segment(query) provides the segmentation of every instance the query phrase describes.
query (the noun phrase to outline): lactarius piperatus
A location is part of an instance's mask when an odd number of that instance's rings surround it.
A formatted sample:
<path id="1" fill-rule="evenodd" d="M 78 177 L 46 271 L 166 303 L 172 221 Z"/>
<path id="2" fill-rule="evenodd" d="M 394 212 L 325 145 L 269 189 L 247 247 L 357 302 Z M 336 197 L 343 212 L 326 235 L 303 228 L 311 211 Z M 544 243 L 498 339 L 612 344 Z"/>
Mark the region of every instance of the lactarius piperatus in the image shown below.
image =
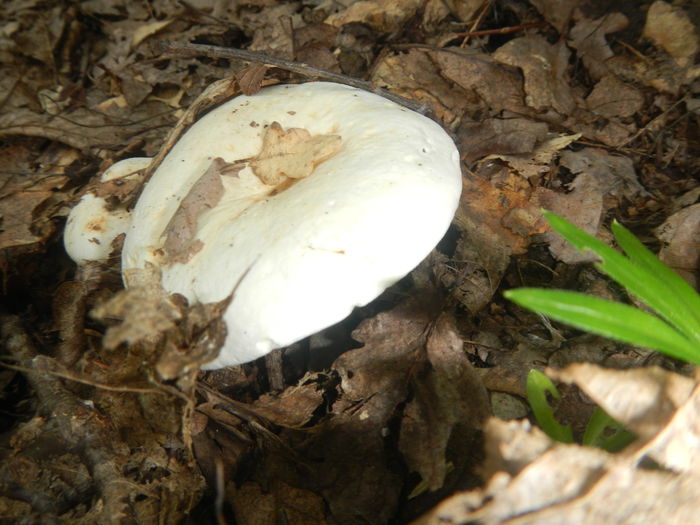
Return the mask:
<path id="1" fill-rule="evenodd" d="M 239 96 L 225 103 L 195 122 L 171 149 L 144 188 L 133 211 L 122 252 L 122 271 L 144 267 L 149 263 L 160 267 L 164 289 L 184 295 L 191 302 L 216 302 L 233 295 L 224 315 L 228 335 L 218 357 L 203 367 L 213 369 L 246 362 L 312 334 L 345 318 L 355 306 L 365 305 L 415 267 L 443 237 L 457 208 L 461 189 L 459 154 L 448 134 L 434 121 L 374 94 L 339 84 L 315 82 L 268 87 L 251 96 Z"/>

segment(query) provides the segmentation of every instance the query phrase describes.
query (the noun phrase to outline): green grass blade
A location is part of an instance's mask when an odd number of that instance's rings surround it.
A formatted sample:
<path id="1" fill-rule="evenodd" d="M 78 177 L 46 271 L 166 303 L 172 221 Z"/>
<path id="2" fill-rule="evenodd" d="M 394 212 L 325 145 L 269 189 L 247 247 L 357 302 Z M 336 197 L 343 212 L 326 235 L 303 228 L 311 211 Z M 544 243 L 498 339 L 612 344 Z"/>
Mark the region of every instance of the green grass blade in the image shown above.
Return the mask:
<path id="1" fill-rule="evenodd" d="M 669 285 L 663 280 L 659 278 L 659 272 L 648 264 L 641 265 L 635 263 L 603 242 L 583 231 L 564 219 L 550 212 L 542 211 L 545 217 L 552 227 L 581 252 L 588 250 L 600 257 L 602 262 L 597 265 L 599 269 L 605 273 L 646 304 L 694 342 L 700 346 L 700 332 L 697 323 L 692 315 L 688 313 L 689 309 L 679 297 L 669 289 Z"/>
<path id="2" fill-rule="evenodd" d="M 573 433 L 571 427 L 562 425 L 555 418 L 554 413 L 547 400 L 547 392 L 556 399 L 560 399 L 560 394 L 550 379 L 542 373 L 534 369 L 529 372 L 526 383 L 527 397 L 530 405 L 537 421 L 544 432 L 553 439 L 565 443 L 573 443 Z"/>
<path id="3" fill-rule="evenodd" d="M 659 281 L 663 282 L 667 289 L 668 293 L 673 294 L 679 302 L 678 309 L 688 317 L 688 323 L 695 335 L 694 339 L 700 342 L 700 296 L 685 280 L 663 263 L 635 237 L 632 233 L 614 220 L 611 228 L 618 243 L 632 261 L 654 274 Z"/>
<path id="4" fill-rule="evenodd" d="M 659 318 L 627 305 L 609 301 L 579 293 L 556 290 L 547 290 L 531 288 L 514 289 L 504 292 L 506 298 L 520 305 L 577 328 L 627 343 L 652 349 L 689 362 L 700 364 L 700 349 L 682 334 Z"/>
<path id="5" fill-rule="evenodd" d="M 616 452 L 620 450 L 630 443 L 635 439 L 635 435 L 628 431 L 618 422 L 611 417 L 600 407 L 597 406 L 586 427 L 582 442 L 583 445 L 599 447 L 609 452 Z"/>

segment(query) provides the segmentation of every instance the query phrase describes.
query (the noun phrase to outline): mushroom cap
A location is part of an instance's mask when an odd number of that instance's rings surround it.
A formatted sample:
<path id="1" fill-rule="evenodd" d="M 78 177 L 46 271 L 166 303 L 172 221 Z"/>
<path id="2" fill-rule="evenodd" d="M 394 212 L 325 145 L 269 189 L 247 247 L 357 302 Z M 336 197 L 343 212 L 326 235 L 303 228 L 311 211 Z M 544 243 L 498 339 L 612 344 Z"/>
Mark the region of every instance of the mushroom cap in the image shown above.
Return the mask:
<path id="1" fill-rule="evenodd" d="M 68 255 L 80 266 L 92 261 L 98 262 L 106 261 L 113 250 L 112 244 L 117 236 L 127 231 L 130 220 L 130 214 L 125 208 L 119 207 L 112 209 L 104 198 L 89 192 L 82 196 L 78 203 L 72 209 L 68 217 L 64 232 L 64 246 Z M 135 176 L 134 173 L 144 168 L 150 163 L 151 159 L 140 157 L 121 160 L 114 164 L 103 173 L 100 179 L 101 183 L 121 178 Z"/>
<path id="2" fill-rule="evenodd" d="M 228 334 L 218 357 L 203 368 L 210 369 L 244 363 L 312 334 L 345 318 L 355 306 L 364 306 L 415 267 L 441 239 L 453 218 L 462 188 L 458 149 L 443 129 L 433 121 L 374 94 L 336 83 L 315 82 L 267 87 L 255 95 L 236 97 L 202 117 L 182 136 L 149 180 L 135 207 L 122 252 L 122 271 L 154 264 L 160 267 L 164 289 L 205 304 L 233 296 L 224 314 Z M 195 219 L 197 249 L 178 259 L 167 258 L 164 248 L 174 215 L 197 182 L 202 180 L 216 157 L 231 163 L 259 155 L 267 128 L 278 123 L 285 129 L 302 127 L 313 136 L 340 135 L 340 150 L 316 165 L 312 173 L 281 189 L 262 183 L 249 165 L 232 175 L 220 174 L 219 202 L 209 201 Z"/>

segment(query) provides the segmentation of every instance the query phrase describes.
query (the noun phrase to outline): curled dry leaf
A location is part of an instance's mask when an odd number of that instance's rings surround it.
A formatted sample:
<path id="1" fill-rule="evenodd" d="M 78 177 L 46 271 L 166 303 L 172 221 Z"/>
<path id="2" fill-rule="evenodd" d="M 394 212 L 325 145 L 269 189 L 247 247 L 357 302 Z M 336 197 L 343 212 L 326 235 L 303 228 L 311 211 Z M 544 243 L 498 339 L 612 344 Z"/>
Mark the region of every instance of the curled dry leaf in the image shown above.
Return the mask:
<path id="1" fill-rule="evenodd" d="M 197 370 L 203 365 L 216 357 L 225 340 L 227 332 L 226 325 L 222 319 L 222 314 L 230 302 L 230 296 L 222 301 L 206 304 L 196 303 L 190 307 L 182 315 L 183 321 L 178 324 L 178 329 L 167 334 L 165 348 L 156 363 L 155 369 L 161 379 L 170 380 L 184 376 L 189 372 Z"/>
<path id="2" fill-rule="evenodd" d="M 158 339 L 162 333 L 174 326 L 176 321 L 180 319 L 182 315 L 180 309 L 171 296 L 162 288 L 157 271 L 152 270 L 131 270 L 129 277 L 130 287 L 119 292 L 107 302 L 97 306 L 90 314 L 95 318 L 101 320 L 119 320 L 119 324 L 108 328 L 103 340 L 104 348 L 113 349 L 123 343 L 131 344 L 142 341 L 153 341 Z"/>
<path id="3" fill-rule="evenodd" d="M 609 415 L 621 423 L 643 440 L 648 440 L 658 433 L 669 420 L 677 409 L 687 401 L 694 387 L 694 382 L 689 378 L 654 367 L 621 371 L 607 369 L 588 363 L 575 363 L 562 370 L 548 370 L 548 374 L 555 379 L 569 383 L 575 383 L 597 404 L 601 406 Z"/>
<path id="4" fill-rule="evenodd" d="M 649 8 L 644 29 L 643 36 L 651 39 L 657 45 L 666 51 L 676 62 L 681 67 L 686 67 L 692 64 L 693 59 L 700 48 L 700 39 L 697 34 L 697 27 L 693 23 L 688 13 L 681 8 L 673 6 L 666 2 L 660 0 L 654 2 Z"/>
<path id="5" fill-rule="evenodd" d="M 692 284 L 697 282 L 697 273 L 700 268 L 700 204 L 693 204 L 670 216 L 656 231 L 658 238 L 665 243 L 659 254 L 659 258 L 666 264 L 672 268 Z"/>
<path id="6" fill-rule="evenodd" d="M 477 522 L 485 524 L 534 525 L 561 523 L 563 515 L 570 524 L 603 523 L 688 523 L 695 519 L 700 488 L 697 457 L 700 440 L 700 391 L 693 380 L 658 368 L 616 371 L 587 364 L 574 364 L 561 371 L 550 371 L 556 378 L 574 382 L 613 416 L 650 442 L 631 453 L 612 455 L 598 449 L 555 443 L 527 422 L 504 422 L 492 418 L 486 426 L 487 457 L 484 472 L 490 479 L 484 489 L 456 494 L 417 521 L 413 525 L 438 525 Z M 640 459 L 650 457 L 667 470 L 640 468 Z"/>

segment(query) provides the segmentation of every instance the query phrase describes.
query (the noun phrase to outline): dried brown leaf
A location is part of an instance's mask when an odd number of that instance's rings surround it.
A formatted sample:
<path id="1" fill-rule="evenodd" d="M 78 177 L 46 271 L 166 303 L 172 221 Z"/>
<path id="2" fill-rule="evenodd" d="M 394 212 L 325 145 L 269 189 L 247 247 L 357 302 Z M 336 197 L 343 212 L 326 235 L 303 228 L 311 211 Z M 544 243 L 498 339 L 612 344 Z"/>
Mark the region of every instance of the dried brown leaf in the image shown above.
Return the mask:
<path id="1" fill-rule="evenodd" d="M 457 89 L 441 75 L 440 69 L 435 64 L 432 54 L 422 50 L 410 49 L 407 53 L 387 56 L 380 60 L 374 68 L 372 75 L 372 83 L 378 86 L 386 88 L 397 94 L 430 106 L 437 118 L 446 125 L 459 121 L 464 112 L 474 113 L 483 106 L 475 93 L 470 90 Z M 441 55 L 436 52 L 435 59 Z"/>
<path id="2" fill-rule="evenodd" d="M 533 152 L 537 143 L 545 139 L 548 131 L 547 124 L 526 119 L 515 118 L 505 119 L 494 118 L 475 122 L 465 122 L 459 127 L 458 136 L 461 142 L 460 150 L 467 163 L 471 163 L 480 158 L 489 155 L 506 155 L 529 154 Z"/>
<path id="3" fill-rule="evenodd" d="M 260 397 L 253 405 L 257 413 L 278 425 L 293 428 L 300 428 L 311 420 L 314 413 L 324 402 L 324 393 L 315 379 L 315 374 L 307 373 L 296 385 L 285 389 L 280 395 L 266 394 Z"/>
<path id="4" fill-rule="evenodd" d="M 249 96 L 255 94 L 261 89 L 262 83 L 268 69 L 268 67 L 264 65 L 252 65 L 238 72 L 236 75 L 237 80 L 243 94 Z"/>
<path id="5" fill-rule="evenodd" d="M 492 54 L 495 59 L 506 64 L 518 67 L 523 71 L 525 82 L 524 87 L 526 104 L 537 111 L 546 111 L 550 108 L 565 116 L 569 116 L 576 106 L 575 98 L 570 86 L 570 81 L 568 73 L 570 52 L 563 41 L 556 44 L 549 44 L 543 36 L 535 35 L 530 35 L 514 39 L 502 46 Z"/>
<path id="6" fill-rule="evenodd" d="M 132 344 L 141 341 L 155 341 L 166 331 L 174 327 L 176 321 L 180 319 L 182 315 L 179 307 L 162 287 L 156 271 L 152 270 L 130 270 L 125 278 L 129 284 L 129 288 L 119 292 L 108 301 L 94 308 L 91 313 L 94 318 L 102 320 L 120 320 L 119 324 L 109 327 L 106 332 L 103 341 L 105 348 L 114 349 L 122 343 Z"/>
<path id="7" fill-rule="evenodd" d="M 606 75 L 596 84 L 593 90 L 586 99 L 586 104 L 589 109 L 596 114 L 607 118 L 622 117 L 622 118 L 631 117 L 641 109 L 644 103 L 644 98 L 641 92 L 634 87 L 621 81 L 615 75 Z"/>
<path id="8" fill-rule="evenodd" d="M 308 131 L 302 128 L 290 128 L 285 131 L 278 122 L 272 122 L 263 138 L 263 145 L 260 153 L 249 161 L 249 165 L 262 182 L 268 185 L 277 185 L 289 179 L 299 179 L 309 176 L 317 166 L 337 153 L 343 144 L 340 136 L 328 134 L 312 136 Z"/>
<path id="9" fill-rule="evenodd" d="M 571 20 L 572 12 L 579 2 L 579 0 L 532 0 L 532 5 L 534 5 L 548 23 L 550 23 L 560 34 L 564 34 L 568 24 Z"/>
<path id="10" fill-rule="evenodd" d="M 612 12 L 598 19 L 592 20 L 578 13 L 576 23 L 569 33 L 569 44 L 577 50 L 577 54 L 581 59 L 593 78 L 600 79 L 608 73 L 607 60 L 614 56 L 606 40 L 607 34 L 619 31 L 627 27 L 629 21 L 622 13 Z"/>
<path id="11" fill-rule="evenodd" d="M 368 25 L 377 31 L 387 33 L 400 31 L 406 21 L 416 13 L 422 4 L 422 0 L 407 0 L 400 2 L 393 0 L 363 0 L 351 4 L 344 11 L 331 15 L 324 22 L 337 27 L 354 22 L 360 22 Z"/>
<path id="12" fill-rule="evenodd" d="M 479 429 L 490 413 L 488 398 L 479 378 L 464 353 L 462 340 L 457 334 L 449 315 L 443 314 L 434 324 L 426 343 L 426 359 L 413 383 L 414 395 L 404 410 L 398 447 L 404 455 L 409 469 L 418 472 L 431 491 L 442 487 L 447 473 L 447 445 L 454 431 L 459 428 L 463 434 L 461 439 L 466 439 L 469 429 Z"/>
<path id="13" fill-rule="evenodd" d="M 642 36 L 649 38 L 668 53 L 676 62 L 682 68 L 692 65 L 693 59 L 700 48 L 700 38 L 697 33 L 698 26 L 694 25 L 689 14 L 680 7 L 676 7 L 664 1 L 657 0 L 648 8 L 646 23 Z"/>
<path id="14" fill-rule="evenodd" d="M 580 138 L 582 134 L 575 134 L 571 135 L 560 135 L 549 138 L 537 145 L 535 149 L 527 154 L 493 154 L 488 158 L 497 158 L 504 161 L 524 179 L 529 180 L 533 177 L 544 174 L 551 169 L 551 163 L 555 156 L 562 150 Z"/>
<path id="15" fill-rule="evenodd" d="M 228 306 L 231 298 L 227 298 L 215 303 L 196 303 L 183 314 L 184 321 L 179 324 L 177 330 L 168 334 L 164 350 L 155 364 L 155 368 L 160 378 L 168 381 L 177 378 L 185 378 L 190 371 L 197 370 L 203 365 L 214 359 L 223 345 L 227 334 L 226 324 L 221 317 Z"/>
<path id="16" fill-rule="evenodd" d="M 222 158 L 215 158 L 202 176 L 196 181 L 182 201 L 164 231 L 166 238 L 163 248 L 168 256 L 169 262 L 185 263 L 203 247 L 201 240 L 195 239 L 197 232 L 197 223 L 199 216 L 207 210 L 216 206 L 225 191 L 221 178 L 224 175 L 233 175 L 242 169 L 243 165 L 227 163 Z"/>
<path id="17" fill-rule="evenodd" d="M 579 151 L 564 150 L 560 155 L 560 164 L 578 176 L 569 185 L 570 192 L 566 193 L 559 193 L 543 187 L 537 188 L 532 201 L 541 207 L 563 216 L 585 231 L 596 236 L 605 234 L 599 230 L 603 213 L 606 209 L 625 199 L 648 194 L 638 181 L 632 160 L 627 156 L 612 155 L 604 150 L 593 148 L 585 148 Z M 552 230 L 544 234 L 544 238 L 549 244 L 551 253 L 559 259 L 570 264 L 596 260 L 590 252 L 581 253 Z"/>
<path id="18" fill-rule="evenodd" d="M 657 228 L 656 235 L 664 244 L 659 253 L 659 258 L 666 264 L 675 270 L 693 285 L 697 282 L 697 273 L 700 266 L 700 204 L 694 204 L 679 211 L 667 218 L 662 225 Z"/>
<path id="19" fill-rule="evenodd" d="M 485 54 L 470 52 L 466 52 L 459 48 L 446 48 L 442 50 L 429 53 L 429 55 L 440 68 L 440 74 L 468 91 L 473 91 L 485 102 L 493 115 L 504 110 L 519 114 L 527 114 L 529 111 L 524 102 L 523 82 L 521 73 L 515 68 L 502 63 Z"/>
<path id="20" fill-rule="evenodd" d="M 270 487 L 265 490 L 256 482 L 248 482 L 231 491 L 231 500 L 234 505 L 236 522 L 252 525 L 276 525 L 279 521 L 279 515 L 284 516 L 284 522 L 290 525 L 327 525 L 325 505 L 322 498 L 310 491 L 289 485 L 276 479 Z"/>

